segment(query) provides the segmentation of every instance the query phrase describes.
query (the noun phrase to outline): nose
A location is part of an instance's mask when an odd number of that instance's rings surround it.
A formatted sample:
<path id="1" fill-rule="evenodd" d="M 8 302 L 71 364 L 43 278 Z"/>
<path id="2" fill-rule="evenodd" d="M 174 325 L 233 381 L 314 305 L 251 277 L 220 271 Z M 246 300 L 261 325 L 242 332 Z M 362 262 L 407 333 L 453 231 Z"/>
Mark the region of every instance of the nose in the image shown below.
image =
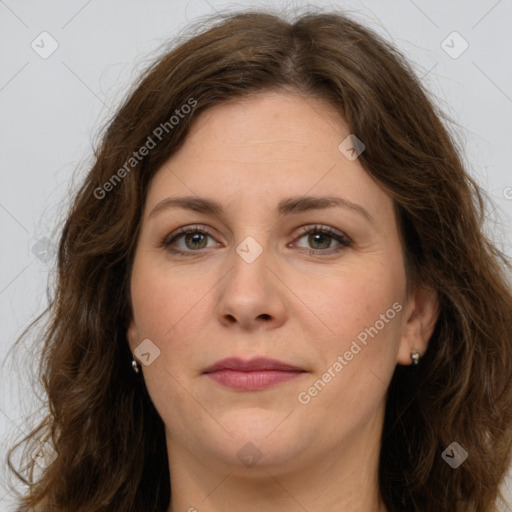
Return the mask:
<path id="1" fill-rule="evenodd" d="M 244 258 L 234 251 L 230 262 L 231 268 L 219 284 L 219 294 L 217 302 L 217 316 L 221 325 L 235 327 L 245 331 L 256 331 L 276 328 L 283 324 L 286 318 L 287 308 L 285 292 L 286 287 L 277 275 L 276 270 L 272 269 L 268 250 L 266 249 L 253 261 Z"/>

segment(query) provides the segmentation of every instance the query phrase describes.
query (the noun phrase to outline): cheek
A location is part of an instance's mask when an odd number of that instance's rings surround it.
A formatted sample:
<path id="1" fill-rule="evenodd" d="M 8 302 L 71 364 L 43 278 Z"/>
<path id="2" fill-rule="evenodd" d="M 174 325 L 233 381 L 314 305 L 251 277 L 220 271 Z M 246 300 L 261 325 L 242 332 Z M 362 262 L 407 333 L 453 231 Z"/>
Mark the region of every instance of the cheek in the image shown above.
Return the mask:
<path id="1" fill-rule="evenodd" d="M 319 288 L 309 295 L 311 308 L 325 323 L 324 335 L 319 338 L 323 352 L 329 353 L 330 359 L 335 354 L 349 350 L 353 340 L 359 340 L 367 353 L 370 346 L 370 340 L 385 339 L 392 344 L 396 343 L 400 323 L 398 310 L 403 299 L 405 285 L 404 274 L 389 268 L 384 269 L 381 264 L 354 267 L 325 282 L 322 292 Z M 390 347 L 390 343 L 373 343 L 370 351 L 379 353 Z"/>
<path id="2" fill-rule="evenodd" d="M 186 273 L 177 271 L 167 264 L 159 262 L 150 255 L 143 255 L 135 260 L 131 280 L 131 289 L 135 320 L 140 336 L 149 338 L 164 344 L 165 340 L 175 331 L 190 323 L 187 317 L 191 312 L 193 305 L 198 302 L 201 291 L 197 285 L 197 280 L 192 277 L 190 271 Z"/>
<path id="3" fill-rule="evenodd" d="M 333 332 L 319 339 L 318 348 L 321 362 L 307 387 L 303 389 L 311 398 L 314 409 L 328 411 L 334 425 L 357 428 L 357 422 L 367 418 L 376 411 L 385 394 L 395 368 L 399 345 L 403 303 L 404 276 L 398 271 L 395 276 L 388 270 L 385 274 L 377 264 L 373 272 L 369 267 L 362 273 L 355 272 L 348 273 L 330 287 L 328 302 L 324 302 L 326 323 Z M 356 412 L 349 421 L 347 415 L 348 411 Z"/>
<path id="4" fill-rule="evenodd" d="M 137 340 L 132 345 L 136 345 L 149 338 L 160 350 L 159 356 L 148 366 L 142 368 L 144 380 L 151 398 L 157 410 L 167 426 L 185 431 L 188 425 L 182 420 L 198 414 L 197 406 L 188 393 L 190 370 L 196 362 L 194 358 L 201 349 L 196 341 L 200 339 L 196 318 L 201 308 L 200 298 L 207 292 L 201 287 L 191 286 L 191 282 L 196 283 L 197 279 L 176 271 L 168 265 L 158 265 L 156 261 L 145 254 L 135 259 L 132 272 L 131 289 Z M 181 415 L 172 414 L 177 410 L 181 411 Z"/>
<path id="5" fill-rule="evenodd" d="M 188 387 L 187 381 L 204 367 L 204 354 L 208 354 L 208 347 L 211 343 L 205 323 L 212 317 L 210 294 L 216 282 L 215 276 L 207 276 L 188 268 L 170 265 L 168 261 L 149 252 L 142 252 L 139 258 L 135 259 L 132 273 L 131 288 L 137 339 L 136 344 L 148 338 L 159 348 L 160 354 L 153 364 L 143 369 L 146 383 L 151 396 L 158 402 L 160 397 L 164 397 L 164 408 L 169 398 L 186 402 L 186 395 L 182 396 L 179 390 Z"/>

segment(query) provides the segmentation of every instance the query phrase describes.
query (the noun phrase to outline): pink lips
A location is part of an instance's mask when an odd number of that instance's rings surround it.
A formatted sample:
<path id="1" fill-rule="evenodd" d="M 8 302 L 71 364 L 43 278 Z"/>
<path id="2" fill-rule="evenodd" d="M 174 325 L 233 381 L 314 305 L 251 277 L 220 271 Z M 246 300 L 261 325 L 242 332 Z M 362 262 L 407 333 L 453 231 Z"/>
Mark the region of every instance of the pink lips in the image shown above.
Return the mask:
<path id="1" fill-rule="evenodd" d="M 244 361 L 237 358 L 227 358 L 218 362 L 204 370 L 204 374 L 220 384 L 233 389 L 244 391 L 252 391 L 261 390 L 274 385 L 280 383 L 293 379 L 304 373 L 304 370 L 273 359 L 261 358 L 256 358 L 249 361 Z"/>

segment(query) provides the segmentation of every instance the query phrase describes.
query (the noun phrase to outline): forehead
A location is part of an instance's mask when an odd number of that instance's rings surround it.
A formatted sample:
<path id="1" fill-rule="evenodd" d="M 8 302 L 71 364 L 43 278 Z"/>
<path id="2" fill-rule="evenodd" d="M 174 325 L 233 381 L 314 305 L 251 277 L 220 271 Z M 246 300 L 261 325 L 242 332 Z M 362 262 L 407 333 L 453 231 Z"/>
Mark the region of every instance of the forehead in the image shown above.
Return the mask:
<path id="1" fill-rule="evenodd" d="M 275 205 L 285 197 L 312 195 L 339 195 L 353 202 L 364 202 L 375 217 L 393 206 L 391 200 L 370 177 L 358 160 L 351 161 L 337 147 L 351 134 L 341 116 L 331 105 L 317 99 L 296 94 L 267 92 L 215 106 L 201 113 L 194 122 L 183 145 L 155 174 L 148 192 L 147 211 L 151 210 L 158 202 L 170 195 L 191 195 L 214 197 L 223 204 L 239 204 L 248 208 L 257 204 Z"/>
<path id="2" fill-rule="evenodd" d="M 301 95 L 297 93 L 262 92 L 251 96 L 220 104 L 201 113 L 195 121 L 187 139 L 189 145 L 199 149 L 197 145 L 210 144 L 210 149 L 217 144 L 230 148 L 230 157 L 248 158 L 253 154 L 257 160 L 265 162 L 275 162 L 277 157 L 286 155 L 287 159 L 300 160 L 300 153 L 294 156 L 294 152 L 301 150 L 314 151 L 320 161 L 332 160 L 331 151 L 333 144 L 337 147 L 340 136 L 348 131 L 344 121 L 332 106 L 318 99 Z"/>

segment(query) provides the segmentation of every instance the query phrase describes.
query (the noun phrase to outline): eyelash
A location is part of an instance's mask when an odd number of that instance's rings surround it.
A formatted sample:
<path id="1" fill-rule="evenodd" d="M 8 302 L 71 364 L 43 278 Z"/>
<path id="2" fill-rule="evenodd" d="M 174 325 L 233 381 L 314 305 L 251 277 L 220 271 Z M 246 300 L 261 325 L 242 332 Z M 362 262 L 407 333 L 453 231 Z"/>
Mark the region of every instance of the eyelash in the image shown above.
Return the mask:
<path id="1" fill-rule="evenodd" d="M 333 248 L 325 250 L 303 249 L 307 250 L 309 254 L 320 255 L 329 255 L 340 252 L 345 248 L 352 246 L 352 241 L 347 237 L 338 233 L 328 226 L 315 225 L 313 226 L 304 226 L 300 231 L 297 240 L 310 233 L 318 233 L 325 234 L 339 242 L 341 244 L 334 251 Z M 182 228 L 170 235 L 166 235 L 161 241 L 159 245 L 174 254 L 181 257 L 187 257 L 196 255 L 204 251 L 204 249 L 194 251 L 192 250 L 183 250 L 174 248 L 170 248 L 171 244 L 183 236 L 190 233 L 198 233 L 212 237 L 211 233 L 204 226 L 194 226 Z"/>

